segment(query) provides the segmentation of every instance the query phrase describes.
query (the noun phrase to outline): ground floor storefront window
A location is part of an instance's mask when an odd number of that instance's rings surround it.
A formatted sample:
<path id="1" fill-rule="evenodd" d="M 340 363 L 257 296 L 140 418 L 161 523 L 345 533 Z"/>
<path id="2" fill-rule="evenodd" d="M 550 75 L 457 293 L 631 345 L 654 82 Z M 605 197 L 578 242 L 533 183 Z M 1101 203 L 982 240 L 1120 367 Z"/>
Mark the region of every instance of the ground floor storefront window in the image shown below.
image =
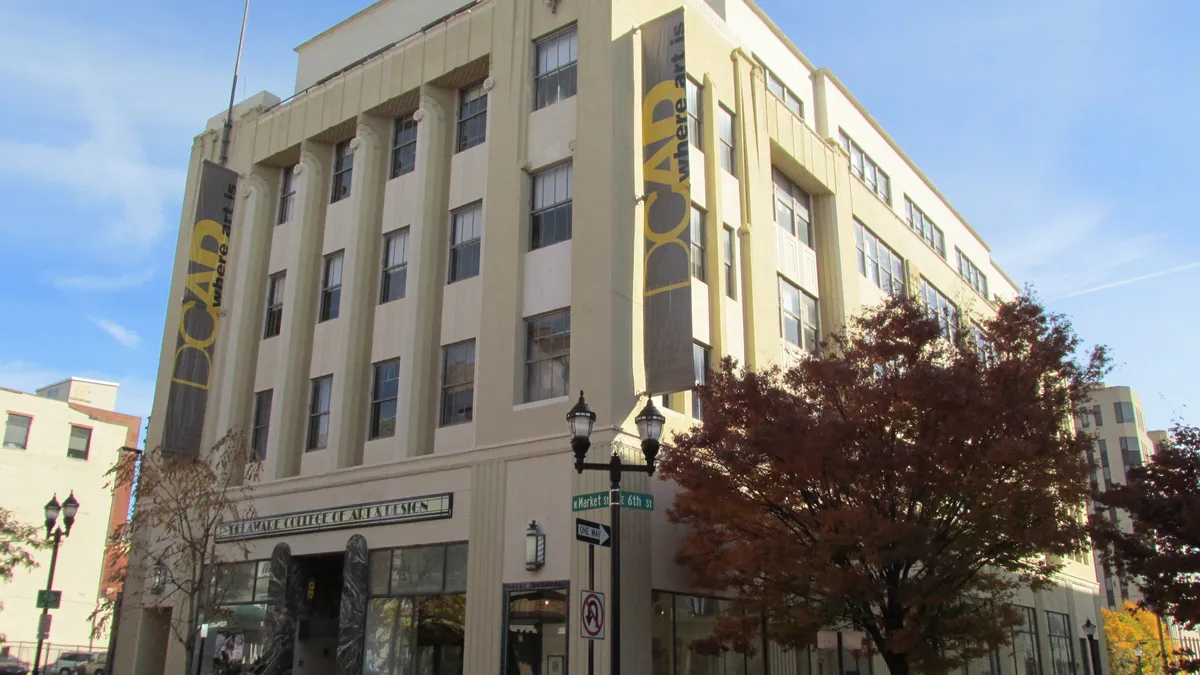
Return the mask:
<path id="1" fill-rule="evenodd" d="M 535 587 L 526 588 L 522 587 L 509 588 L 506 592 L 504 675 L 566 675 L 568 631 L 568 588 L 566 584 L 540 584 Z"/>
<path id="2" fill-rule="evenodd" d="M 652 675 L 764 675 L 764 645 L 756 644 L 753 654 L 743 654 L 728 650 L 715 655 L 704 649 L 697 650 L 697 642 L 711 636 L 721 613 L 730 609 L 731 604 L 728 600 L 658 591 L 654 591 L 652 599 L 653 608 L 652 627 Z"/>
<path id="3" fill-rule="evenodd" d="M 270 562 L 265 560 L 221 565 L 216 568 L 211 594 L 213 605 L 201 618 L 200 675 L 236 675 L 247 672 L 263 655 L 269 638 L 266 628 L 266 607 Z"/>

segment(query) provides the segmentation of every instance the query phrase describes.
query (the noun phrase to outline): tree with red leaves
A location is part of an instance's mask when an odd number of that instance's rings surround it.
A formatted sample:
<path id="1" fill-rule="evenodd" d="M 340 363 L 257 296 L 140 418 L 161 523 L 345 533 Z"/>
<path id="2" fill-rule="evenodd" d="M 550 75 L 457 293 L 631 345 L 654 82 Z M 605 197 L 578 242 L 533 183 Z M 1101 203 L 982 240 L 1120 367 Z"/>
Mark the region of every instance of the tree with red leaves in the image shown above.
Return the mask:
<path id="1" fill-rule="evenodd" d="M 1074 432 L 1068 422 L 1108 369 L 1106 351 L 1096 347 L 1082 364 L 1074 358 L 1080 344 L 1069 323 L 1026 294 L 1000 305 L 994 318 L 982 321 L 982 344 L 968 336 L 951 343 L 921 303 L 899 298 L 864 312 L 824 344 L 823 353 L 785 369 L 741 370 L 729 359 L 698 388 L 704 414 L 703 423 L 678 436 L 662 460 L 662 474 L 680 487 L 669 518 L 689 528 L 677 559 L 694 574 L 696 587 L 736 597 L 733 610 L 720 619 L 713 640 L 739 649 L 764 625 L 768 637 L 787 649 L 813 646 L 817 630 L 850 628 L 863 632 L 894 675 L 946 673 L 1006 642 L 1019 619 L 1008 603 L 1021 586 L 1045 587 L 1062 564 L 1059 557 L 1084 550 L 1088 539 L 1082 508 L 1089 489 L 1085 452 L 1092 441 Z"/>

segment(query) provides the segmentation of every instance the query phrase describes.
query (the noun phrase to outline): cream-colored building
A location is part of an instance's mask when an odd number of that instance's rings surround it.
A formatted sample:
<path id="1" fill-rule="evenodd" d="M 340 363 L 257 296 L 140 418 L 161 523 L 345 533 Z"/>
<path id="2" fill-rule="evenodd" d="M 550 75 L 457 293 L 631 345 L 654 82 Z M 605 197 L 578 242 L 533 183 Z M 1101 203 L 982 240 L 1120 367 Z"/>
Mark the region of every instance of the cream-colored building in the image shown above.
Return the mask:
<path id="1" fill-rule="evenodd" d="M 642 26 L 682 4 L 677 0 L 482 0 L 452 12 L 434 0 L 382 0 L 298 47 L 297 91 L 284 101 L 266 91 L 237 106 L 228 165 L 243 175 L 235 199 L 204 433 L 207 442 L 236 426 L 247 430 L 264 460 L 263 479 L 251 489 L 261 521 L 233 525 L 221 539 L 246 541 L 253 562 L 221 571 L 237 588 L 234 619 L 207 625 L 200 670 L 211 673 L 214 648 L 234 637 L 244 663 L 273 654 L 303 673 L 333 673 L 338 646 L 350 661 L 340 672 L 585 673 L 588 650 L 575 614 L 588 577 L 586 547 L 574 540 L 575 515 L 607 522 L 607 512 L 571 513 L 572 496 L 606 490 L 605 476 L 573 471 L 564 417 L 581 389 L 597 415 L 591 461 L 638 444 L 633 422 L 643 388 Z M 753 367 L 791 361 L 863 306 L 894 292 L 917 294 L 938 307 L 948 331 L 972 331 L 972 319 L 1017 289 L 991 260 L 988 246 L 829 69 L 815 67 L 751 0 L 685 0 L 692 213 L 692 336 L 697 367 L 728 354 Z M 701 657 L 687 647 L 711 628 L 717 602 L 693 596 L 673 557 L 681 534 L 666 521 L 671 485 L 631 475 L 625 489 L 654 494 L 658 507 L 623 516 L 623 666 L 627 673 L 762 672 L 762 657 Z M 1012 648 L 972 667 L 972 673 L 1090 672 L 1079 626 L 1098 615 L 1098 589 L 1090 558 L 1069 563 L 1057 588 L 1020 598 L 1030 620 Z M 181 672 L 185 654 L 166 628 L 181 612 L 144 596 L 128 603 L 119 634 L 118 673 Z M 183 298 L 201 164 L 220 156 L 220 115 L 194 141 L 170 297 Z M 182 306 L 169 304 L 149 445 L 160 440 Z M 788 654 L 767 649 L 772 673 L 831 673 L 839 659 L 833 650 Z M 694 419 L 690 393 L 668 396 L 667 427 L 681 430 Z M 545 537 L 545 565 L 526 567 L 526 532 L 532 523 Z M 884 668 L 863 656 L 844 635 L 846 671 Z M 268 646 L 267 626 L 296 620 L 296 639 Z M 608 558 L 602 548 L 596 562 L 596 589 L 608 592 Z M 356 583 L 370 597 L 339 605 L 337 598 Z M 272 572 L 297 581 L 305 597 L 292 598 Z M 596 651 L 596 672 L 609 672 L 606 641 Z M 363 546 L 371 550 L 366 568 L 356 562 Z"/>
<path id="2" fill-rule="evenodd" d="M 12 510 L 19 521 L 44 529 L 44 507 L 55 495 L 61 503 L 73 492 L 80 505 L 73 528 L 60 544 L 53 588 L 62 592 L 60 608 L 52 609 L 51 632 L 47 641 L 51 656 L 68 647 L 107 650 L 107 633 L 93 637 L 90 616 L 103 596 L 114 598 L 119 585 L 111 584 L 110 562 L 105 559 L 110 534 L 125 520 L 130 501 L 128 488 L 114 492 L 105 474 L 126 449 L 136 447 L 141 428 L 140 418 L 115 412 L 118 384 L 73 377 L 29 393 L 0 387 L 0 412 L 4 412 L 2 443 L 0 447 L 0 482 L 3 486 L 0 506 Z M 0 582 L 0 649 L 32 662 L 41 610 L 35 606 L 37 591 L 46 588 L 51 551 L 36 551 L 37 568 L 17 570 L 11 580 Z M 65 526 L 62 516 L 57 524 Z"/>

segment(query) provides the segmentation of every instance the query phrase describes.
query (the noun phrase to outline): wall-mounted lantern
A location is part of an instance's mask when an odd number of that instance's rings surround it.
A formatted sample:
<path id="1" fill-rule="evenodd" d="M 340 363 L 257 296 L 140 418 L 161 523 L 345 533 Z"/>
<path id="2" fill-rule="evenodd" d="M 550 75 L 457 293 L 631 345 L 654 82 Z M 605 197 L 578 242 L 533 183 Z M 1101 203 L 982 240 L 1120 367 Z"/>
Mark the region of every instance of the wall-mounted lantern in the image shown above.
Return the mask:
<path id="1" fill-rule="evenodd" d="M 531 521 L 526 531 L 526 562 L 525 566 L 527 571 L 535 571 L 543 567 L 545 563 L 546 538 L 544 533 L 542 533 L 536 521 Z"/>

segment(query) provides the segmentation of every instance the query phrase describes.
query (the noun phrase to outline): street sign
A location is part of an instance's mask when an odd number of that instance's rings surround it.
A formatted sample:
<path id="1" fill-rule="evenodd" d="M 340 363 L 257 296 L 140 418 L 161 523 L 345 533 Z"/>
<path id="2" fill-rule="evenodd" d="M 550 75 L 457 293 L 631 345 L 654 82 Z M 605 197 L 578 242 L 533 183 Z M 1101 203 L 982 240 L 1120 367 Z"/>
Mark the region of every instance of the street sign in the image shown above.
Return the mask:
<path id="1" fill-rule="evenodd" d="M 588 640 L 601 640 L 605 639 L 604 602 L 604 594 L 599 592 L 584 589 L 581 593 L 581 619 L 580 623 L 581 629 L 581 638 Z"/>
<path id="2" fill-rule="evenodd" d="M 607 525 L 590 521 L 580 518 L 576 518 L 576 539 L 587 544 L 609 547 L 611 546 L 611 528 Z"/>
<path id="3" fill-rule="evenodd" d="M 574 512 L 606 508 L 610 507 L 609 493 L 605 491 L 574 496 L 572 500 L 572 511 Z M 653 494 L 621 491 L 621 507 L 650 511 L 654 510 L 654 498 Z"/>
<path id="4" fill-rule="evenodd" d="M 51 609 L 56 609 L 60 608 L 61 598 L 61 591 L 43 590 L 37 590 L 36 607 L 40 609 L 46 608 Z"/>
<path id="5" fill-rule="evenodd" d="M 44 640 L 49 638 L 52 616 L 53 615 L 47 613 L 39 616 L 38 633 L 39 639 Z"/>

